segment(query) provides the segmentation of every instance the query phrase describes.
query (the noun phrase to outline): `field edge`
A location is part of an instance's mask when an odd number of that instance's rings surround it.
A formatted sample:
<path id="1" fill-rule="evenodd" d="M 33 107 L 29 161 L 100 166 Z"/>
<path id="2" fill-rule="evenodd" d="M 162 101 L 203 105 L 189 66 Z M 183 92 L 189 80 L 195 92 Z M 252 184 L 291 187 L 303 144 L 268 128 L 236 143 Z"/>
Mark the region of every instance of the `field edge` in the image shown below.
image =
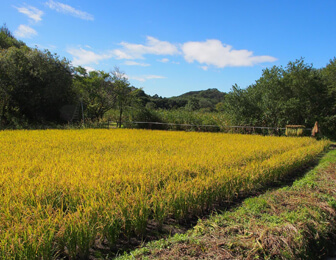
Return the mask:
<path id="1" fill-rule="evenodd" d="M 169 238 L 151 242 L 138 249 L 118 257 L 117 259 L 196 259 L 200 258 L 223 259 L 319 259 L 327 256 L 336 240 L 336 150 L 331 150 L 320 159 L 319 164 L 290 186 L 267 192 L 257 197 L 246 199 L 241 206 L 228 212 L 214 215 L 205 220 L 200 220 L 196 226 L 184 234 L 177 234 Z"/>

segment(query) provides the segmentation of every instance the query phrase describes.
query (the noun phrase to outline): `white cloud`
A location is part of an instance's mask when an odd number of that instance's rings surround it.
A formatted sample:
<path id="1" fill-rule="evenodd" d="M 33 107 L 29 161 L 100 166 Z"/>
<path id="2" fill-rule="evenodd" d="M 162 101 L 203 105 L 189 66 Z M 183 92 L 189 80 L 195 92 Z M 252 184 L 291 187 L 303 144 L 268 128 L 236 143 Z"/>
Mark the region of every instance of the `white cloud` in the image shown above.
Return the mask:
<path id="1" fill-rule="evenodd" d="M 79 10 L 76 9 L 71 6 L 58 2 L 51 0 L 49 0 L 49 1 L 45 3 L 49 8 L 57 11 L 58 12 L 71 15 L 80 19 L 93 21 L 94 20 L 94 16 L 86 12 Z"/>
<path id="2" fill-rule="evenodd" d="M 115 53 L 119 59 L 144 59 L 143 55 L 149 54 L 158 55 L 174 55 L 179 53 L 177 46 L 173 44 L 166 41 L 161 41 L 153 37 L 149 36 L 147 36 L 147 41 L 146 45 L 129 43 L 125 42 L 121 42 L 120 45 L 123 47 L 120 51 L 119 49 L 115 50 Z"/>
<path id="3" fill-rule="evenodd" d="M 117 60 L 118 59 L 133 59 L 133 57 L 125 52 L 121 50 L 117 49 L 112 51 L 114 52 L 113 53 Z"/>
<path id="4" fill-rule="evenodd" d="M 129 78 L 132 79 L 142 82 L 144 82 L 151 79 L 162 79 L 166 78 L 166 77 L 158 75 L 145 75 L 141 76 L 133 76 Z"/>
<path id="5" fill-rule="evenodd" d="M 206 64 L 208 66 L 212 65 L 219 68 L 239 66 L 252 66 L 260 63 L 267 62 L 273 62 L 277 60 L 276 58 L 269 56 L 254 56 L 252 51 L 244 50 L 235 50 L 229 45 L 224 45 L 218 40 L 208 40 L 204 42 L 187 42 L 182 45 L 182 49 L 185 60 L 190 63 L 196 61 L 202 64 Z"/>
<path id="6" fill-rule="evenodd" d="M 73 48 L 70 48 L 66 51 L 74 57 L 73 62 L 72 62 L 74 66 L 77 66 L 82 65 L 80 66 L 91 64 L 93 63 L 98 64 L 99 61 L 109 59 L 113 57 L 113 53 L 112 52 L 108 52 L 105 54 L 98 54 L 92 51 L 86 50 L 82 48 L 77 49 Z"/>
<path id="7" fill-rule="evenodd" d="M 85 68 L 87 73 L 94 71 L 96 71 L 93 67 L 85 66 L 83 67 Z"/>
<path id="8" fill-rule="evenodd" d="M 241 66 L 254 66 L 254 65 L 266 62 L 275 62 L 277 59 L 271 56 L 255 56 L 252 51 L 244 50 L 235 50 L 232 46 L 223 44 L 221 41 L 215 39 L 211 40 L 207 40 L 204 42 L 189 42 L 179 45 L 165 41 L 161 41 L 148 35 L 146 44 L 138 44 L 123 42 L 119 43 L 123 48 L 112 50 L 116 59 L 144 59 L 144 56 L 148 54 L 157 55 L 183 55 L 185 60 L 190 63 L 195 61 L 200 63 L 203 70 L 208 70 L 210 66 L 214 66 L 218 68 Z M 164 63 L 170 62 L 168 58 L 163 58 L 156 61 Z M 170 63 L 179 64 L 179 62 L 172 62 Z"/>
<path id="9" fill-rule="evenodd" d="M 133 76 L 129 78 L 132 79 L 133 79 L 137 81 L 144 82 L 147 80 L 143 77 L 137 76 Z"/>
<path id="10" fill-rule="evenodd" d="M 42 18 L 41 18 L 44 13 L 40 10 L 32 6 L 27 5 L 26 7 L 16 7 L 14 6 L 19 12 L 24 14 L 28 16 L 29 18 L 35 22 L 38 22 L 42 20 Z"/>
<path id="11" fill-rule="evenodd" d="M 37 32 L 32 28 L 27 25 L 20 25 L 16 31 L 14 31 L 14 35 L 17 37 L 22 38 L 30 38 L 37 35 Z"/>
<path id="12" fill-rule="evenodd" d="M 170 62 L 169 61 L 169 59 L 168 58 L 164 58 L 157 61 L 164 63 Z"/>
<path id="13" fill-rule="evenodd" d="M 150 64 L 144 63 L 140 63 L 133 61 L 126 61 L 125 60 L 124 65 L 133 66 L 141 66 L 143 67 L 150 66 Z"/>
<path id="14" fill-rule="evenodd" d="M 187 62 L 191 63 L 196 61 L 200 64 L 200 68 L 206 71 L 213 66 L 218 68 L 248 66 L 253 66 L 260 63 L 277 61 L 277 59 L 271 56 L 255 56 L 252 51 L 244 50 L 235 50 L 232 46 L 223 44 L 221 41 L 215 39 L 202 42 L 187 42 L 183 44 L 177 45 L 165 41 L 161 41 L 153 37 L 148 36 L 146 45 L 138 44 L 134 44 L 123 42 L 120 45 L 124 48 L 108 50 L 97 54 L 90 46 L 85 45 L 85 48 L 72 48 L 67 50 L 73 57 L 73 65 L 88 65 L 92 66 L 93 63 L 97 64 L 102 60 L 106 60 L 112 58 L 119 60 L 127 60 L 122 64 L 129 66 L 151 66 L 148 63 L 135 61 L 138 59 L 144 59 L 146 54 L 159 55 L 182 55 Z M 179 62 L 171 61 L 167 58 L 162 58 L 157 60 L 157 61 L 165 63 L 169 62 L 175 64 L 179 64 Z M 133 78 L 137 80 L 142 81 L 150 79 L 150 75 Z M 156 78 L 162 78 L 161 76 Z"/>

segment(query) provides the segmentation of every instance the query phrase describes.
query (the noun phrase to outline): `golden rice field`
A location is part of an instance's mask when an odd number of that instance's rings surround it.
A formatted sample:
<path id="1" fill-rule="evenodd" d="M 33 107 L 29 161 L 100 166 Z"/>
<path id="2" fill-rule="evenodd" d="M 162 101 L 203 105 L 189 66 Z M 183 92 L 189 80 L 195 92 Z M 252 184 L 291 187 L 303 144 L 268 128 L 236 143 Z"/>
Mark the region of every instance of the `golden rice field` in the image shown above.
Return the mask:
<path id="1" fill-rule="evenodd" d="M 328 142 L 305 138 L 268 137 L 215 133 L 173 132 L 138 130 L 70 130 L 0 131 L 0 259 L 51 259 L 59 257 L 77 258 L 87 256 L 92 245 L 99 240 L 114 244 L 120 235 L 127 236 L 142 235 L 145 231 L 148 221 L 155 221 L 160 224 L 169 217 L 181 219 L 190 214 L 198 214 L 217 201 L 233 199 L 239 192 L 251 190 L 270 183 L 309 163 L 328 146 Z"/>

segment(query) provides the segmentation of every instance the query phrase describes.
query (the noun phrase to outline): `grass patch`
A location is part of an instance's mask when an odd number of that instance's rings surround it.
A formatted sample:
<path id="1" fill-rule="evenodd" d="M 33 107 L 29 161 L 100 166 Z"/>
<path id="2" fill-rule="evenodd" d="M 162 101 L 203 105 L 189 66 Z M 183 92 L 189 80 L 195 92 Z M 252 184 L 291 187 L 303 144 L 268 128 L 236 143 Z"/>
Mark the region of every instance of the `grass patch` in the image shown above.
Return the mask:
<path id="1" fill-rule="evenodd" d="M 141 248 L 119 257 L 118 259 L 205 259 L 213 258 L 218 259 L 320 259 L 326 256 L 336 240 L 336 150 L 331 150 L 320 160 L 319 164 L 302 178 L 296 181 L 290 186 L 268 192 L 258 197 L 246 199 L 241 206 L 230 211 L 214 215 L 205 220 L 200 220 L 196 226 L 185 234 L 178 234 L 168 239 L 151 242 Z"/>

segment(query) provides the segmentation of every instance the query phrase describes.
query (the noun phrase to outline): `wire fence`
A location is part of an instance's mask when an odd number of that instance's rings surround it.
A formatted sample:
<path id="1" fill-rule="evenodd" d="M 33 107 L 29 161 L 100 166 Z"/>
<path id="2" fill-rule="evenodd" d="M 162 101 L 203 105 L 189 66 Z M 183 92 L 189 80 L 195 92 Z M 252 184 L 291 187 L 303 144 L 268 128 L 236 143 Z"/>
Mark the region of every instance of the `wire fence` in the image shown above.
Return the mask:
<path id="1" fill-rule="evenodd" d="M 142 129 L 165 130 L 188 131 L 211 132 L 239 133 L 244 134 L 250 134 L 273 135 L 277 135 L 279 136 L 286 135 L 286 127 L 275 127 L 253 126 L 241 126 L 219 125 L 211 125 L 189 124 L 168 123 L 158 122 L 132 121 L 127 122 L 122 122 L 121 126 L 125 128 L 138 128 Z M 106 128 L 117 128 L 118 124 L 111 121 L 108 121 L 105 125 Z M 304 128 L 302 135 L 307 136 L 311 134 L 312 128 Z"/>

